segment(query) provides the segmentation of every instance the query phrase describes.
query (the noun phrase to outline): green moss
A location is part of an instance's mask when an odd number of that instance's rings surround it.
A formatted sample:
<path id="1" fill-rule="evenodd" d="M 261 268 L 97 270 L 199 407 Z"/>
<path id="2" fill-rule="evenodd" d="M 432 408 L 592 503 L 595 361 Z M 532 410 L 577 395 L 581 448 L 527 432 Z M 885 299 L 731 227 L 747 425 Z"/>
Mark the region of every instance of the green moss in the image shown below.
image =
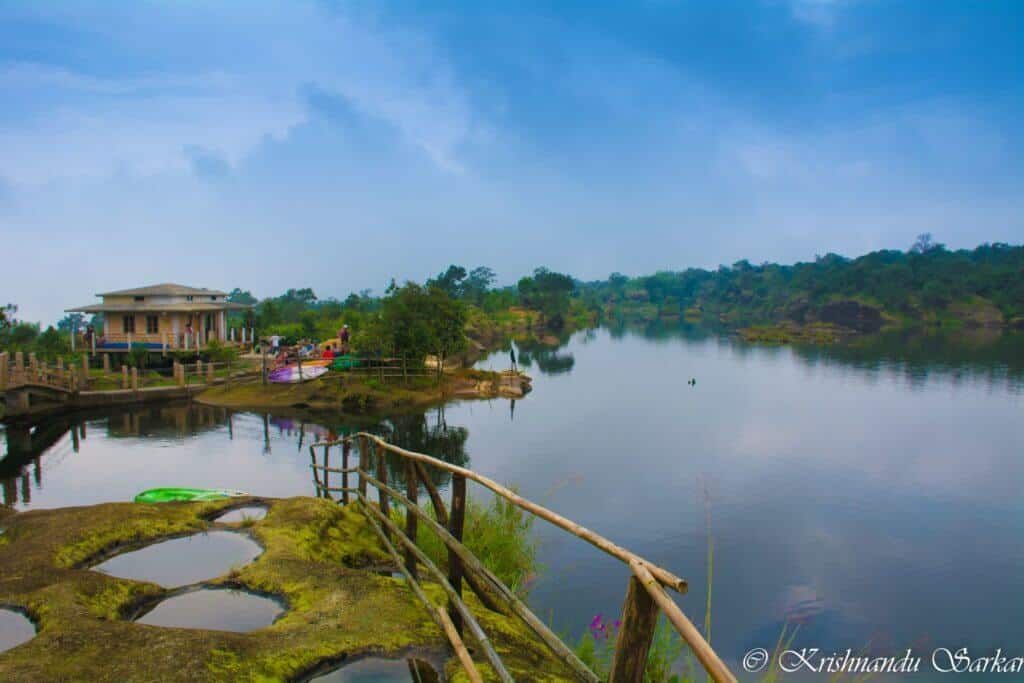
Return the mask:
<path id="1" fill-rule="evenodd" d="M 446 639 L 403 581 L 378 574 L 373 569 L 390 565 L 358 505 L 343 507 L 315 498 L 280 499 L 158 505 L 108 504 L 84 508 L 32 511 L 3 518 L 7 547 L 0 557 L 0 602 L 26 607 L 40 628 L 36 638 L 0 655 L 0 680 L 25 681 L 81 680 L 100 681 L 290 681 L 325 661 L 370 654 L 398 657 L 413 647 L 446 652 Z M 159 597 L 165 590 L 153 584 L 124 580 L 82 568 L 80 563 L 97 559 L 110 550 L 203 529 L 220 509 L 243 502 L 264 502 L 269 508 L 267 516 L 248 529 L 266 550 L 256 561 L 209 581 L 282 596 L 290 610 L 271 626 L 249 633 L 157 628 L 123 621 L 143 601 Z M 485 609 L 470 595 L 467 600 L 516 677 L 543 681 L 569 677 L 522 625 Z M 440 586 L 427 583 L 423 587 L 435 604 L 445 604 Z M 458 664 L 448 664 L 457 676 Z"/>

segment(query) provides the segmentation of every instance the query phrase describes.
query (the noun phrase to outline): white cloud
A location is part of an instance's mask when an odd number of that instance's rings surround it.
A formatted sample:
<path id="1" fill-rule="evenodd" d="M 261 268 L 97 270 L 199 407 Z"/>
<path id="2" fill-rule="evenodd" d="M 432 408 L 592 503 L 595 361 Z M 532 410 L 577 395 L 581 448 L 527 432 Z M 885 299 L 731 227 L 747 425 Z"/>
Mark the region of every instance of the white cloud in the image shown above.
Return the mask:
<path id="1" fill-rule="evenodd" d="M 459 171 L 458 149 L 474 126 L 467 101 L 443 55 L 425 36 L 406 30 L 382 29 L 369 18 L 353 18 L 312 3 L 277 4 L 243 17 L 223 17 L 221 9 L 198 5 L 185 14 L 174 9 L 149 7 L 145 22 L 129 8 L 113 21 L 97 13 L 46 8 L 47 20 L 96 31 L 99 40 L 113 40 L 117 53 L 139 53 L 140 71 L 122 75 L 92 75 L 65 68 L 29 63 L 9 64 L 0 71 L 0 91 L 22 106 L 0 125 L 0 174 L 15 183 L 37 185 L 62 177 L 105 177 L 113 173 L 152 174 L 168 171 L 187 172 L 192 164 L 184 149 L 203 148 L 234 166 L 268 137 L 280 139 L 307 118 L 302 93 L 306 84 L 343 97 L 363 113 L 385 120 L 446 171 Z M 181 43 L 193 44 L 199 56 L 209 51 L 208 59 L 181 60 Z M 203 63 L 203 69 L 187 70 L 181 63 Z M 131 70 L 131 60 L 124 60 L 113 68 Z M 237 43 L 236 52 L 224 47 Z M 167 62 L 174 71 L 160 68 Z"/>

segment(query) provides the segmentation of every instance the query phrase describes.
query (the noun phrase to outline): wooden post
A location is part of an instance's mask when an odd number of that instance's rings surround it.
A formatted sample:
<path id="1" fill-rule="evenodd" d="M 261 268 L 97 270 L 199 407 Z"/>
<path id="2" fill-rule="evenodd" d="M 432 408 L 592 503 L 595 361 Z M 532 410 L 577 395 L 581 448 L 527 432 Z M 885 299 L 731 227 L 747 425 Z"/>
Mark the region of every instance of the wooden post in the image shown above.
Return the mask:
<path id="1" fill-rule="evenodd" d="M 413 504 L 418 504 L 419 489 L 415 462 L 404 458 L 405 464 L 405 472 L 407 488 L 407 496 Z M 417 529 L 418 517 L 410 510 L 406 508 L 406 517 L 405 532 L 407 537 L 415 543 L 417 539 Z M 410 575 L 417 579 L 417 568 L 415 555 L 406 546 L 405 553 L 405 565 Z"/>
<path id="2" fill-rule="evenodd" d="M 122 379 L 122 389 L 129 389 L 129 374 L 127 365 L 121 365 Z"/>
<path id="3" fill-rule="evenodd" d="M 609 681 L 609 683 L 642 683 L 647 659 L 658 618 L 658 607 L 637 578 L 631 574 L 624 604 Z"/>
<path id="4" fill-rule="evenodd" d="M 342 467 L 343 471 L 342 476 L 342 498 L 343 504 L 347 505 L 349 502 L 349 474 L 347 471 L 349 468 L 349 457 L 351 448 L 351 444 L 349 440 L 344 440 L 342 447 Z"/>
<path id="5" fill-rule="evenodd" d="M 64 367 L 64 362 L 63 358 L 58 358 L 57 361 L 57 369 L 56 367 L 58 379 L 63 382 L 65 378 Z"/>
<path id="6" fill-rule="evenodd" d="M 386 449 L 379 447 L 375 449 L 377 453 L 377 479 L 385 485 L 388 485 L 388 476 L 386 460 Z M 386 517 L 390 518 L 389 501 L 389 497 L 383 488 L 378 488 L 379 506 L 381 511 Z M 384 533 L 388 533 L 387 528 Z"/>
<path id="7" fill-rule="evenodd" d="M 39 367 L 37 358 L 35 353 L 29 353 L 29 365 L 30 369 L 33 374 L 38 374 Z"/>
<path id="8" fill-rule="evenodd" d="M 139 389 L 138 367 L 132 367 L 131 372 L 131 384 L 132 390 L 137 392 Z"/>
<path id="9" fill-rule="evenodd" d="M 361 471 L 359 475 L 358 488 L 361 495 L 365 497 L 367 490 L 367 483 L 362 471 L 369 471 L 369 464 L 370 460 L 369 455 L 369 440 L 365 437 L 360 437 L 360 455 L 359 468 Z"/>
<path id="10" fill-rule="evenodd" d="M 324 453 L 323 464 L 324 468 L 323 473 L 323 485 L 325 489 L 329 489 L 330 487 L 329 479 L 330 471 L 329 472 L 330 464 L 330 446 L 327 444 L 324 445 Z M 330 491 L 326 490 L 324 492 L 324 497 L 334 501 Z"/>
<path id="11" fill-rule="evenodd" d="M 214 380 L 214 363 L 207 363 L 207 383 L 212 384 Z"/>
<path id="12" fill-rule="evenodd" d="M 111 372 L 110 357 L 109 353 L 103 353 L 103 373 L 108 376 Z"/>
<path id="13" fill-rule="evenodd" d="M 449 531 L 458 541 L 462 543 L 465 517 L 466 495 L 466 480 L 464 476 L 459 474 L 452 474 L 451 487 L 452 494 L 449 521 Z M 462 561 L 450 547 L 448 551 L 449 582 L 460 597 L 462 593 Z M 449 600 L 448 608 L 449 614 L 458 632 L 462 633 L 462 618 L 453 602 Z"/>
<path id="14" fill-rule="evenodd" d="M 86 388 L 89 378 L 89 360 L 88 355 L 83 353 L 82 360 L 82 388 Z"/>
<path id="15" fill-rule="evenodd" d="M 267 356 L 265 347 L 261 347 L 261 353 L 262 371 L 261 369 L 262 384 L 266 385 L 268 380 L 267 373 Z M 244 333 L 244 327 L 243 329 L 243 335 Z"/>
<path id="16" fill-rule="evenodd" d="M 96 335 L 94 331 L 90 336 L 91 352 L 94 356 L 96 352 Z"/>
<path id="17" fill-rule="evenodd" d="M 202 379 L 202 374 L 203 364 L 201 360 L 197 359 L 196 364 L 196 374 L 199 381 L 203 380 Z"/>
<path id="18" fill-rule="evenodd" d="M 6 352 L 0 352 L 0 390 L 5 390 L 8 384 L 9 366 L 9 354 Z"/>

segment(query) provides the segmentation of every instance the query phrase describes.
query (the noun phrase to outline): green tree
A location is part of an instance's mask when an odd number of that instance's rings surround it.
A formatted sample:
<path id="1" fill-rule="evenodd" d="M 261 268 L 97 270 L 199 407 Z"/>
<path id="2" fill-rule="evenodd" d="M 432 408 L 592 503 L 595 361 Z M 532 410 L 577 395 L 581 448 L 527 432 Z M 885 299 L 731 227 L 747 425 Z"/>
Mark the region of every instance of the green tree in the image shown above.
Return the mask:
<path id="1" fill-rule="evenodd" d="M 80 313 L 69 313 L 59 320 L 56 327 L 58 331 L 66 333 L 83 330 L 85 327 L 85 317 Z"/>
<path id="2" fill-rule="evenodd" d="M 551 328 L 561 328 L 564 324 L 564 317 L 570 306 L 570 297 L 575 289 L 574 281 L 567 275 L 555 272 L 543 267 L 535 270 L 533 276 L 522 278 L 517 285 L 522 301 L 529 307 L 541 312 L 545 323 Z"/>
<path id="3" fill-rule="evenodd" d="M 463 330 L 466 322 L 466 307 L 439 287 L 425 287 L 410 282 L 401 287 L 392 286 L 382 302 L 380 319 L 391 347 L 396 354 L 419 363 L 430 352 L 442 359 L 465 348 L 466 341 Z"/>

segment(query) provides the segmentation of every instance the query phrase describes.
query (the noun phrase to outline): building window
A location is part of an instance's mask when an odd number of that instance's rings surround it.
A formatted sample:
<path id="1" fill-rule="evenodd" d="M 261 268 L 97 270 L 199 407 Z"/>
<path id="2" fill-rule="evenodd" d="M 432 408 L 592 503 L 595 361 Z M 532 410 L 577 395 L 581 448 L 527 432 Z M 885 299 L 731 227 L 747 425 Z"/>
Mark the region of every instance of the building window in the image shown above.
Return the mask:
<path id="1" fill-rule="evenodd" d="M 147 334 L 157 334 L 159 331 L 158 315 L 146 315 L 146 330 Z"/>
<path id="2" fill-rule="evenodd" d="M 123 333 L 130 334 L 135 332 L 135 319 L 134 315 L 124 315 L 122 319 L 123 325 Z"/>
<path id="3" fill-rule="evenodd" d="M 215 296 L 210 296 L 210 300 L 212 301 L 216 301 L 217 299 L 217 297 Z"/>
<path id="4" fill-rule="evenodd" d="M 134 296 L 133 298 L 135 302 L 140 302 L 144 301 L 145 297 L 143 296 Z"/>
<path id="5" fill-rule="evenodd" d="M 186 299 L 188 302 L 192 302 L 194 297 L 192 295 L 188 295 L 187 294 Z"/>

